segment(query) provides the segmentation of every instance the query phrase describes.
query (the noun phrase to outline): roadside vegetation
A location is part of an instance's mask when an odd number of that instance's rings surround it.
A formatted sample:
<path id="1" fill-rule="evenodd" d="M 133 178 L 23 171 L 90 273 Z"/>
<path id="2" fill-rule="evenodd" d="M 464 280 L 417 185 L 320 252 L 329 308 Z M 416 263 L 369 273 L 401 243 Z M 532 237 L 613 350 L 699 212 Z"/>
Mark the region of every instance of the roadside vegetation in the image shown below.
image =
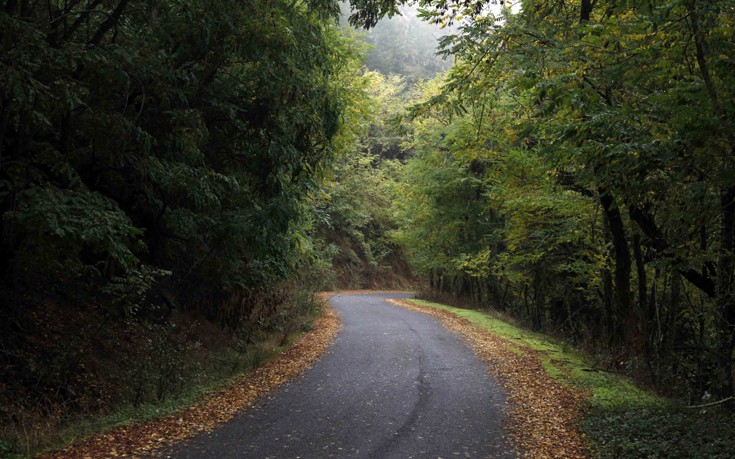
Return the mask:
<path id="1" fill-rule="evenodd" d="M 252 328 L 246 337 L 241 334 L 230 335 L 214 324 L 174 316 L 166 326 L 174 329 L 184 327 L 180 332 L 138 325 L 112 326 L 94 339 L 95 353 L 76 353 L 75 357 L 89 373 L 82 374 L 85 382 L 109 397 L 89 406 L 58 406 L 53 400 L 33 401 L 34 392 L 26 392 L 28 398 L 4 401 L 7 418 L 1 432 L 0 458 L 31 457 L 41 452 L 63 448 L 95 434 L 176 414 L 232 384 L 282 353 L 303 333 L 311 329 L 314 319 L 322 311 L 320 301 L 310 294 L 299 297 L 293 295 L 280 304 L 283 312 L 266 327 Z M 53 319 L 55 333 L 72 333 L 68 328 L 85 322 L 78 317 Z M 38 343 L 38 347 L 50 349 L 55 347 Z M 79 397 L 89 396 L 87 392 L 80 392 Z M 98 355 L 100 349 L 110 354 Z"/>
<path id="2" fill-rule="evenodd" d="M 520 353 L 534 350 L 541 359 L 547 374 L 584 394 L 581 404 L 583 417 L 577 429 L 583 434 L 590 456 L 602 458 L 729 458 L 735 450 L 735 434 L 732 427 L 735 423 L 735 414 L 717 405 L 688 406 L 677 400 L 665 398 L 650 390 L 640 388 L 627 376 L 609 371 L 599 366 L 599 361 L 566 343 L 512 324 L 507 318 L 490 311 L 454 307 L 418 299 L 404 300 L 417 305 L 444 310 L 463 318 L 506 341 Z"/>
<path id="3" fill-rule="evenodd" d="M 405 146 L 412 151 L 403 169 L 394 205 L 400 228 L 393 234 L 407 249 L 412 265 L 427 284 L 427 296 L 495 309 L 530 329 L 557 337 L 596 356 L 599 368 L 631 376 L 637 383 L 689 405 L 714 403 L 733 408 L 733 354 L 735 347 L 735 183 L 732 172 L 735 148 L 734 45 L 735 11 L 732 2 L 683 1 L 631 3 L 581 0 L 505 2 L 422 2 L 424 19 L 457 29 L 441 40 L 443 53 L 454 58 L 454 64 L 444 76 L 418 84 L 416 100 L 404 118 Z M 368 15 L 356 18 L 366 25 L 372 24 Z M 376 2 L 388 11 L 393 1 Z"/>

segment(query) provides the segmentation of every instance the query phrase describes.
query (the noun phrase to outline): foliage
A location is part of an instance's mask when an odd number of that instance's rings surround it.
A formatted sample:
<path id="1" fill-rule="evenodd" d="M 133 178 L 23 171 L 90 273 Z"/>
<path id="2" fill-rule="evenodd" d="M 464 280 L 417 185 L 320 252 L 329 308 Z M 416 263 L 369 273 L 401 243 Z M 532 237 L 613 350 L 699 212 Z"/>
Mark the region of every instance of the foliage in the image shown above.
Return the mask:
<path id="1" fill-rule="evenodd" d="M 709 392 L 725 399 L 733 394 L 733 349 L 735 345 L 735 305 L 732 293 L 735 252 L 735 190 L 730 170 L 733 151 L 732 44 L 732 2 L 621 3 L 528 1 L 515 8 L 491 8 L 491 2 L 442 2 L 420 1 L 428 21 L 458 24 L 458 32 L 442 39 L 443 52 L 456 60 L 446 78 L 432 85 L 416 108 L 415 158 L 407 165 L 402 239 L 410 248 L 416 264 L 436 290 L 472 297 L 476 302 L 504 309 L 539 329 L 551 329 L 606 354 L 610 365 L 623 368 L 657 386 L 695 401 Z M 352 21 L 370 27 L 370 17 L 355 15 Z M 380 1 L 378 10 L 404 2 Z"/>
<path id="2" fill-rule="evenodd" d="M 712 410 L 693 411 L 687 408 L 671 407 L 657 409 L 643 408 L 637 405 L 631 405 L 624 409 L 599 411 L 593 409 L 584 424 L 584 430 L 596 440 L 591 447 L 595 457 L 661 458 L 668 457 L 707 458 L 726 458 L 731 456 L 735 441 L 732 437 L 733 414 L 718 409 Z"/>
<path id="3" fill-rule="evenodd" d="M 94 283 L 100 291 L 116 279 L 132 282 L 131 289 L 147 290 L 134 282 L 143 266 L 172 272 L 167 284 L 187 288 L 192 306 L 203 296 L 236 294 L 287 277 L 299 260 L 294 242 L 311 192 L 332 155 L 331 141 L 340 129 L 340 113 L 346 101 L 337 78 L 351 59 L 352 51 L 340 43 L 339 32 L 322 21 L 323 13 L 299 3 L 256 4 L 246 8 L 225 1 L 218 5 L 118 2 L 107 14 L 95 14 L 80 1 L 62 5 L 49 22 L 44 11 L 10 2 L 3 13 L 4 99 L 2 174 L 3 258 L 11 260 L 4 278 L 20 284 L 40 281 L 21 274 L 27 272 L 54 281 Z"/>
<path id="4" fill-rule="evenodd" d="M 146 456 L 157 453 L 177 440 L 203 434 L 219 427 L 240 414 L 258 398 L 272 391 L 313 364 L 328 348 L 339 328 L 339 321 L 331 310 L 324 310 L 305 333 L 289 337 L 288 346 L 280 346 L 270 338 L 248 349 L 247 360 L 241 363 L 249 371 L 213 384 L 206 384 L 161 403 L 121 410 L 99 420 L 99 424 L 79 425 L 72 426 L 67 432 L 75 441 L 63 449 L 54 450 L 38 456 L 45 459 L 75 457 L 115 457 Z M 303 304 L 295 307 L 300 310 L 288 320 L 310 318 L 299 314 L 315 309 L 321 310 L 324 299 L 312 296 Z"/>
<path id="5" fill-rule="evenodd" d="M 414 141 L 414 156 L 407 165 L 403 210 L 404 220 L 401 240 L 409 247 L 417 267 L 430 277 L 431 284 L 438 289 L 474 296 L 478 301 L 491 300 L 501 307 L 511 303 L 513 294 L 522 305 L 520 315 L 542 327 L 545 313 L 529 303 L 529 298 L 544 297 L 557 302 L 566 301 L 568 308 L 578 308 L 585 292 L 582 287 L 592 279 L 601 262 L 594 249 L 595 240 L 580 229 L 595 222 L 594 208 L 589 199 L 557 187 L 540 159 L 527 155 L 502 134 L 484 130 L 472 114 L 459 117 L 439 113 L 415 122 Z M 513 121 L 503 115 L 503 108 L 511 102 L 495 101 L 493 107 L 483 107 L 496 125 Z M 439 90 L 434 83 L 425 87 L 427 99 Z M 571 291 L 565 288 L 571 281 L 581 288 Z M 529 289 L 533 290 L 529 296 L 517 294 Z M 555 311 L 562 316 L 566 311 Z"/>
<path id="6" fill-rule="evenodd" d="M 164 400 L 196 381 L 204 369 L 187 366 L 197 354 L 170 324 L 183 315 L 192 323 L 216 324 L 226 345 L 251 346 L 261 331 L 284 336 L 299 328 L 289 318 L 297 316 L 281 286 L 309 267 L 316 256 L 311 233 L 318 187 L 344 143 L 345 115 L 353 101 L 350 86 L 358 71 L 359 46 L 337 28 L 338 8 L 334 1 L 177 2 L 140 0 L 39 2 L 9 0 L 0 2 L 0 225 L 0 375 L 4 391 L 0 416 L 3 427 L 16 422 L 15 409 L 59 411 L 60 415 L 105 409 L 107 403 L 146 403 L 151 399 Z M 137 362 L 117 372 L 102 364 L 117 360 Z M 115 376 L 131 390 L 131 394 L 117 394 Z"/>
<path id="7" fill-rule="evenodd" d="M 402 172 L 402 163 L 395 159 L 404 156 L 401 138 L 393 126 L 393 119 L 402 114 L 405 83 L 399 76 L 386 77 L 377 72 L 364 72 L 361 87 L 352 89 L 362 97 L 351 106 L 363 108 L 355 113 L 355 119 L 346 120 L 345 127 L 353 127 L 353 139 L 347 154 L 338 158 L 328 180 L 323 184 L 317 210 L 323 218 L 316 227 L 317 240 L 322 243 L 322 250 L 335 277 L 331 287 L 350 288 L 405 287 L 413 275 L 405 264 L 403 249 L 393 240 L 392 232 L 398 229 L 392 206 L 395 196 L 395 182 Z"/>

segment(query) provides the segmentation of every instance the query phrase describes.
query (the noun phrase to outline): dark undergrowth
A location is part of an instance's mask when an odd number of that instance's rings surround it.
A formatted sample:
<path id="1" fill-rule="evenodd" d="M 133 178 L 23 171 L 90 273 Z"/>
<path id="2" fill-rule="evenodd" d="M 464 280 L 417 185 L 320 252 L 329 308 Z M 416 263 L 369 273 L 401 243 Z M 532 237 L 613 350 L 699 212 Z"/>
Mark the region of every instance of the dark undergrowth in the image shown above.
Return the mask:
<path id="1" fill-rule="evenodd" d="M 234 378 L 254 368 L 283 351 L 298 334 L 309 329 L 321 306 L 311 293 L 285 287 L 276 295 L 261 297 L 245 307 L 252 312 L 237 331 L 183 312 L 174 311 L 166 318 L 153 323 L 132 318 L 120 321 L 90 321 L 91 311 L 80 310 L 80 314 L 63 314 L 52 304 L 37 312 L 32 337 L 14 350 L 18 362 L 24 363 L 17 373 L 26 375 L 0 387 L 0 458 L 32 457 L 45 450 L 55 449 L 110 428 L 144 421 L 174 413 L 200 400 L 207 394 L 226 385 Z"/>
<path id="2" fill-rule="evenodd" d="M 590 405 L 582 429 L 590 440 L 591 451 L 596 458 L 735 458 L 735 415 L 730 411 L 717 407 L 697 409 L 666 401 L 658 406 L 647 406 L 629 402 L 615 408 Z"/>

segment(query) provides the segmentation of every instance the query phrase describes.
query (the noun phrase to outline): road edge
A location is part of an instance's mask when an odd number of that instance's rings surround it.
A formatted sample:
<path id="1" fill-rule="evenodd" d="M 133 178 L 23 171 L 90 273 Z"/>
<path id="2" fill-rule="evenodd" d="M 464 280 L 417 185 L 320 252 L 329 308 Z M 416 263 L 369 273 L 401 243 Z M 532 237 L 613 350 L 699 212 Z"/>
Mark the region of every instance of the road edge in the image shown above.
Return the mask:
<path id="1" fill-rule="evenodd" d="M 245 374 L 229 387 L 219 390 L 197 403 L 175 415 L 164 417 L 143 423 L 118 427 L 72 444 L 64 449 L 39 455 L 44 459 L 115 457 L 135 457 L 152 454 L 156 451 L 199 434 L 209 432 L 229 421 L 251 406 L 255 400 L 272 391 L 312 366 L 331 346 L 341 327 L 341 323 L 329 301 L 333 292 L 323 292 L 316 295 L 323 302 L 323 313 L 315 319 L 313 327 L 298 338 L 290 347 L 273 359 Z"/>

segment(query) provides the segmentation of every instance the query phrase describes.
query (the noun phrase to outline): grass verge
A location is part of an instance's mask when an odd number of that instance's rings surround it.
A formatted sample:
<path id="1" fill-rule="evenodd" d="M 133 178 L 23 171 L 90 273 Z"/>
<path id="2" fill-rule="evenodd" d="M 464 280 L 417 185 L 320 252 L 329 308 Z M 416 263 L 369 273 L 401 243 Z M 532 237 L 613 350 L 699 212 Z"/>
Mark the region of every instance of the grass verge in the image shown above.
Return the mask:
<path id="1" fill-rule="evenodd" d="M 537 351 L 547 373 L 564 384 L 584 391 L 586 395 L 582 408 L 584 416 L 579 428 L 586 441 L 590 456 L 603 458 L 735 458 L 735 414 L 715 406 L 693 409 L 660 397 L 637 387 L 627 378 L 595 367 L 593 359 L 560 342 L 541 334 L 531 332 L 510 324 L 487 312 L 457 308 L 415 299 L 407 300 L 419 306 L 438 308 L 464 318 L 507 341 L 519 352 L 529 349 Z"/>

